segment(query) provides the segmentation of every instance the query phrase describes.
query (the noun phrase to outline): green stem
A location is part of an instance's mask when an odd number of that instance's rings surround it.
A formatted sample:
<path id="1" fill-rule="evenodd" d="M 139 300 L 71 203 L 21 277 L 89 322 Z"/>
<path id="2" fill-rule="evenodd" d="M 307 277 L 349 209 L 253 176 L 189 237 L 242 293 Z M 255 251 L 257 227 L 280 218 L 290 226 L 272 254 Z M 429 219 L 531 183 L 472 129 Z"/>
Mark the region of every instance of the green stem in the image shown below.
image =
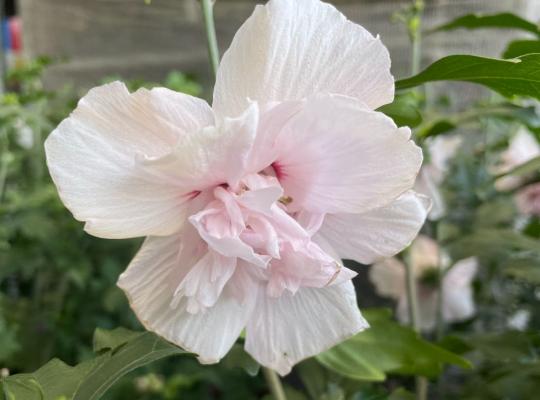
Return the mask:
<path id="1" fill-rule="evenodd" d="M 418 299 L 416 283 L 416 278 L 412 269 L 412 264 L 407 253 L 406 256 L 405 264 L 406 270 L 406 287 L 409 318 L 413 330 L 420 334 L 421 321 L 418 312 Z M 427 395 L 428 383 L 426 378 L 422 376 L 416 376 L 416 400 L 427 400 Z"/>
<path id="2" fill-rule="evenodd" d="M 214 0 L 201 0 L 202 9 L 207 39 L 207 43 L 208 49 L 209 59 L 212 69 L 214 77 L 217 73 L 219 62 L 219 52 L 215 27 L 214 21 L 213 10 Z"/>
<path id="3" fill-rule="evenodd" d="M 412 46 L 411 69 L 411 74 L 416 75 L 420 71 L 421 61 L 421 45 L 422 41 L 421 32 L 421 27 L 422 15 L 424 7 L 424 3 L 423 0 L 413 0 L 413 14 L 408 22 L 408 26 L 409 34 Z"/>
<path id="4" fill-rule="evenodd" d="M 422 15 L 424 7 L 424 0 L 412 0 L 412 13 L 408 21 L 408 31 L 412 46 L 411 63 L 411 74 L 415 75 L 420 71 L 421 61 L 421 27 Z M 417 333 L 420 333 L 420 318 L 418 312 L 418 298 L 416 284 L 416 278 L 413 273 L 411 261 L 406 253 L 406 280 L 407 294 L 409 317 L 412 327 Z M 426 378 L 421 376 L 416 376 L 416 396 L 417 400 L 427 400 L 428 382 Z"/>
<path id="5" fill-rule="evenodd" d="M 280 378 L 274 370 L 262 366 L 263 373 L 264 375 L 270 390 L 275 400 L 287 400 Z"/>
<path id="6" fill-rule="evenodd" d="M 418 314 L 418 310 L 416 280 L 409 257 L 409 254 L 406 254 L 405 266 L 406 278 L 406 288 L 409 318 L 411 326 L 416 332 L 420 332 L 420 323 Z"/>
<path id="7" fill-rule="evenodd" d="M 444 334 L 444 328 L 445 330 L 443 315 L 443 286 L 444 272 L 442 262 L 442 249 L 439 245 L 438 256 L 438 263 L 437 268 L 438 272 L 437 291 L 436 326 L 436 340 L 439 341 L 441 340 Z M 435 236 L 437 233 L 437 225 L 435 222 Z M 436 240 L 436 236 L 434 239 Z"/>

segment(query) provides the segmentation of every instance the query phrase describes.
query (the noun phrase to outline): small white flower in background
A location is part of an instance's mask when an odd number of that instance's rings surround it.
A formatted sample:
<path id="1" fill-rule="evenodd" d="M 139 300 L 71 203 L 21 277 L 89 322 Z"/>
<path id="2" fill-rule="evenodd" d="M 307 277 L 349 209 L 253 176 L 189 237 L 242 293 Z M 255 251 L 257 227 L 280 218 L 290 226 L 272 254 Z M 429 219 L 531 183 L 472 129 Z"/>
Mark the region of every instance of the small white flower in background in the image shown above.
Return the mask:
<path id="1" fill-rule="evenodd" d="M 511 329 L 521 331 L 525 331 L 527 328 L 530 320 L 531 314 L 529 310 L 524 309 L 520 309 L 510 316 L 507 321 L 507 326 Z"/>
<path id="2" fill-rule="evenodd" d="M 421 150 L 410 140 L 410 129 L 397 127 L 390 118 L 373 110 L 393 100 L 394 86 L 388 53 L 380 40 L 350 21 L 330 5 L 314 0 L 272 0 L 265 6 L 259 6 L 238 31 L 219 68 L 212 107 L 199 99 L 162 88 L 129 93 L 123 84 L 115 83 L 95 88 L 80 101 L 76 110 L 51 134 L 46 143 L 48 166 L 63 201 L 77 219 L 86 222 L 85 231 L 103 238 L 149 237 L 118 282 L 130 300 L 131 306 L 145 327 L 187 350 L 196 353 L 202 363 L 218 363 L 245 329 L 245 349 L 260 363 L 285 375 L 299 360 L 313 356 L 369 326 L 359 312 L 351 279 L 355 274 L 341 264 L 341 257 L 365 263 L 396 254 L 411 243 L 425 220 L 428 206 L 426 198 L 411 191 L 422 160 Z"/>
<path id="3" fill-rule="evenodd" d="M 532 133 L 525 128 L 520 128 L 516 134 L 510 140 L 508 148 L 501 154 L 501 162 L 494 170 L 495 175 L 508 172 L 514 168 L 535 158 L 540 156 L 540 145 Z M 514 189 L 523 182 L 523 178 L 518 176 L 505 176 L 496 180 L 495 187 L 501 191 L 508 191 Z"/>
<path id="4" fill-rule="evenodd" d="M 439 187 L 444 180 L 448 169 L 449 162 L 455 155 L 462 142 L 461 136 L 453 135 L 441 135 L 434 138 L 430 138 L 426 140 L 427 146 L 427 151 L 429 156 L 428 161 L 423 164 L 414 187 L 416 191 L 429 197 L 432 201 L 432 206 L 427 219 L 434 220 L 439 220 L 446 212 L 446 207 L 441 193 Z"/>
<path id="5" fill-rule="evenodd" d="M 17 130 L 16 135 L 16 141 L 19 146 L 27 150 L 33 147 L 34 143 L 34 134 L 32 130 L 25 121 L 21 119 L 17 119 L 14 125 L 16 130 Z"/>
<path id="6" fill-rule="evenodd" d="M 455 322 L 465 320 L 473 316 L 475 311 L 472 286 L 471 285 L 477 271 L 477 260 L 473 257 L 461 260 L 452 265 L 444 254 L 439 255 L 439 248 L 436 242 L 421 234 L 414 241 L 410 248 L 410 260 L 414 276 L 416 277 L 418 294 L 418 311 L 422 330 L 429 331 L 435 327 L 437 315 L 438 292 L 437 287 L 438 271 L 437 266 L 442 265 L 443 271 L 443 282 L 442 317 L 445 322 Z M 403 323 L 409 323 L 408 305 L 406 289 L 405 266 L 401 261 L 393 257 L 378 262 L 369 268 L 369 277 L 379 295 L 397 300 L 397 317 Z"/>

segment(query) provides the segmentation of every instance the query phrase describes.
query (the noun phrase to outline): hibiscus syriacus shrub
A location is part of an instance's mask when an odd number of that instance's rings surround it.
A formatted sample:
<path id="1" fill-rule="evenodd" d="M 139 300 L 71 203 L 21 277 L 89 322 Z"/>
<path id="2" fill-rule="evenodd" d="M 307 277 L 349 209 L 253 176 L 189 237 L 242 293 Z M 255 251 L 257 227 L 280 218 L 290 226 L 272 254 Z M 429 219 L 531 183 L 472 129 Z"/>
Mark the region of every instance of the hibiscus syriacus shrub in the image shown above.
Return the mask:
<path id="1" fill-rule="evenodd" d="M 212 102 L 165 88 L 130 90 L 119 81 L 92 88 L 47 138 L 44 145 L 48 169 L 63 204 L 90 235 L 105 239 L 145 238 L 139 250 L 117 281 L 143 331 L 97 329 L 94 335 L 95 357 L 72 368 L 55 359 L 31 375 L 15 375 L 3 381 L 7 398 L 96 399 L 127 372 L 168 356 L 195 357 L 202 364 L 238 365 L 254 376 L 261 366 L 273 398 L 362 398 L 370 396 L 416 397 L 477 396 L 475 381 L 488 385 L 482 396 L 524 398 L 537 387 L 539 337 L 521 332 L 537 315 L 530 309 L 535 300 L 529 284 L 538 282 L 540 226 L 538 220 L 538 120 L 535 106 L 540 92 L 540 55 L 530 50 L 538 43 L 510 43 L 511 60 L 462 55 L 444 57 L 418 73 L 421 1 L 402 14 L 414 46 L 412 77 L 395 82 L 390 70 L 390 54 L 380 38 L 345 18 L 334 6 L 315 0 L 273 0 L 258 6 L 243 24 L 217 66 Z M 442 80 L 478 83 L 497 93 L 489 100 L 471 104 L 468 110 L 426 97 L 418 85 Z M 515 27 L 532 31 L 538 28 L 515 15 L 467 16 L 434 30 Z M 389 310 L 358 308 L 363 296 L 372 300 L 376 294 L 394 302 L 396 321 Z M 136 382 L 139 387 L 172 399 L 157 375 Z M 208 29 L 211 60 L 217 62 L 209 1 L 202 1 Z M 518 342 L 521 349 L 510 349 L 511 357 L 494 356 L 494 348 Z M 355 290 L 354 279 L 372 283 L 371 292 Z M 268 392 L 263 386 L 240 396 L 253 399 Z M 445 385 L 444 376 L 467 382 L 461 386 Z M 277 374 L 288 377 L 284 387 Z M 527 366 L 531 373 L 516 374 Z M 406 376 L 417 376 L 415 385 Z"/>

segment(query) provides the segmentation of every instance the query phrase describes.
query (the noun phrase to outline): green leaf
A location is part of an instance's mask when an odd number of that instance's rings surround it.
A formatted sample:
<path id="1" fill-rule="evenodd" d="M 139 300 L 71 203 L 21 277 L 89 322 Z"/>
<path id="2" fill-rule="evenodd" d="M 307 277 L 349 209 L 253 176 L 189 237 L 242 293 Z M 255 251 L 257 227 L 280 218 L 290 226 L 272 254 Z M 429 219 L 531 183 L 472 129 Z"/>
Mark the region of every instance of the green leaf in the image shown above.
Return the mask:
<path id="1" fill-rule="evenodd" d="M 534 53 L 540 53 L 540 40 L 517 40 L 510 43 L 506 49 L 503 54 L 503 58 L 515 58 L 524 55 Z"/>
<path id="2" fill-rule="evenodd" d="M 483 15 L 475 14 L 470 14 L 459 17 L 451 21 L 428 31 L 430 33 L 453 30 L 462 28 L 469 29 L 497 28 L 504 29 L 517 29 L 526 31 L 540 36 L 540 29 L 537 25 L 514 14 L 510 13 L 500 13 L 496 14 Z"/>
<path id="3" fill-rule="evenodd" d="M 397 95 L 392 103 L 382 106 L 378 110 L 393 119 L 398 126 L 402 126 L 417 127 L 422 121 L 422 117 L 417 106 L 416 101 L 411 94 L 405 94 L 401 95 Z"/>
<path id="4" fill-rule="evenodd" d="M 239 367 L 245 370 L 247 374 L 253 377 L 259 373 L 260 368 L 260 364 L 258 363 L 245 351 L 243 346 L 237 343 L 235 343 L 231 349 L 222 361 L 222 364 L 228 368 Z"/>
<path id="5" fill-rule="evenodd" d="M 473 233 L 463 236 L 449 244 L 447 248 L 451 254 L 453 259 L 460 259 L 472 256 L 476 256 L 494 259 L 498 259 L 505 256 L 511 251 L 529 251 L 537 254 L 540 250 L 537 240 L 526 236 L 510 229 L 494 229 L 490 227 L 478 229 Z"/>
<path id="6" fill-rule="evenodd" d="M 540 99 L 540 54 L 531 54 L 508 60 L 503 60 L 467 55 L 453 55 L 445 57 L 433 63 L 417 75 L 396 82 L 396 89 L 408 89 L 428 82 L 439 81 L 461 81 L 479 84 L 487 87 L 507 97 L 516 96 L 528 96 Z"/>
<path id="7" fill-rule="evenodd" d="M 165 357 L 188 353 L 149 332 L 134 332 L 123 329 L 108 331 L 98 329 L 95 334 L 94 347 L 102 353 L 93 359 L 72 367 L 59 360 L 54 359 L 32 374 L 22 374 L 10 376 L 3 381 L 3 387 L 6 397 L 11 400 L 56 400 L 60 399 L 73 400 L 97 400 L 121 377 L 135 369 Z"/>
<path id="8" fill-rule="evenodd" d="M 317 360 L 331 370 L 351 379 L 373 381 L 382 381 L 386 379 L 386 373 L 392 373 L 410 375 L 421 375 L 432 377 L 441 374 L 444 364 L 453 364 L 465 368 L 469 368 L 470 364 L 467 360 L 442 348 L 423 340 L 417 333 L 392 321 L 389 312 L 377 310 L 364 311 L 364 315 L 370 324 L 370 328 L 356 335 L 350 339 L 317 356 Z"/>
<path id="9" fill-rule="evenodd" d="M 122 327 L 111 330 L 107 330 L 100 328 L 96 328 L 93 339 L 93 350 L 97 353 L 104 350 L 114 349 L 142 334 L 142 332 L 137 332 L 126 329 Z"/>
<path id="10" fill-rule="evenodd" d="M 506 262 L 503 266 L 503 272 L 507 275 L 512 277 L 523 281 L 528 282 L 534 285 L 540 285 L 540 260 L 532 258 L 525 258 L 523 259 L 511 259 Z"/>
<path id="11" fill-rule="evenodd" d="M 453 130 L 457 127 L 455 123 L 447 119 L 440 119 L 430 123 L 418 130 L 417 135 L 419 137 L 424 138 L 432 136 L 436 136 L 440 134 L 446 133 Z"/>

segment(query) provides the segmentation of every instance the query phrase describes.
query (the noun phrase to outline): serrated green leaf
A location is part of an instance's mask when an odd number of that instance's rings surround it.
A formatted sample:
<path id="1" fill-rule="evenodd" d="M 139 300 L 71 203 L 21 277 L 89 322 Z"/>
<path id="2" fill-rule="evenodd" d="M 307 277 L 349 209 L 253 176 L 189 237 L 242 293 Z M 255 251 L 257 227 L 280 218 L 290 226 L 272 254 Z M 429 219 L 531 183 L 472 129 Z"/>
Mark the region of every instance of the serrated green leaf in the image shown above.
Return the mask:
<path id="1" fill-rule="evenodd" d="M 465 368 L 469 368 L 470 364 L 467 360 L 442 348 L 423 340 L 417 333 L 392 321 L 388 312 L 382 313 L 378 311 L 368 310 L 363 313 L 370 324 L 370 328 L 356 335 L 350 339 L 317 356 L 317 360 L 331 370 L 351 379 L 371 381 L 384 381 L 387 373 L 393 373 L 407 375 L 422 375 L 432 377 L 438 375 L 442 370 L 444 364 L 453 364 Z"/>
<path id="2" fill-rule="evenodd" d="M 57 400 L 62 397 L 68 400 L 97 400 L 121 377 L 135 369 L 160 359 L 170 356 L 188 353 L 149 332 L 134 332 L 123 329 L 117 329 L 112 331 L 98 330 L 95 335 L 94 346 L 102 353 L 95 358 L 72 367 L 59 360 L 52 360 L 34 373 L 13 375 L 3 381 L 4 393 L 8 399 L 19 400 Z"/>
<path id="3" fill-rule="evenodd" d="M 429 30 L 428 33 L 432 33 L 444 31 L 448 31 L 462 28 L 469 29 L 500 28 L 498 29 L 517 29 L 532 33 L 540 36 L 540 28 L 535 24 L 514 14 L 505 12 L 506 13 L 488 14 L 484 15 L 480 14 L 470 14 L 459 17 L 449 22 Z"/>
<path id="4" fill-rule="evenodd" d="M 407 89 L 430 82 L 439 81 L 461 81 L 479 84 L 489 88 L 507 97 L 516 96 L 527 96 L 540 99 L 540 54 L 531 54 L 508 60 L 504 60 L 467 55 L 453 55 L 445 57 L 433 63 L 417 75 L 396 82 L 396 89 Z"/>

